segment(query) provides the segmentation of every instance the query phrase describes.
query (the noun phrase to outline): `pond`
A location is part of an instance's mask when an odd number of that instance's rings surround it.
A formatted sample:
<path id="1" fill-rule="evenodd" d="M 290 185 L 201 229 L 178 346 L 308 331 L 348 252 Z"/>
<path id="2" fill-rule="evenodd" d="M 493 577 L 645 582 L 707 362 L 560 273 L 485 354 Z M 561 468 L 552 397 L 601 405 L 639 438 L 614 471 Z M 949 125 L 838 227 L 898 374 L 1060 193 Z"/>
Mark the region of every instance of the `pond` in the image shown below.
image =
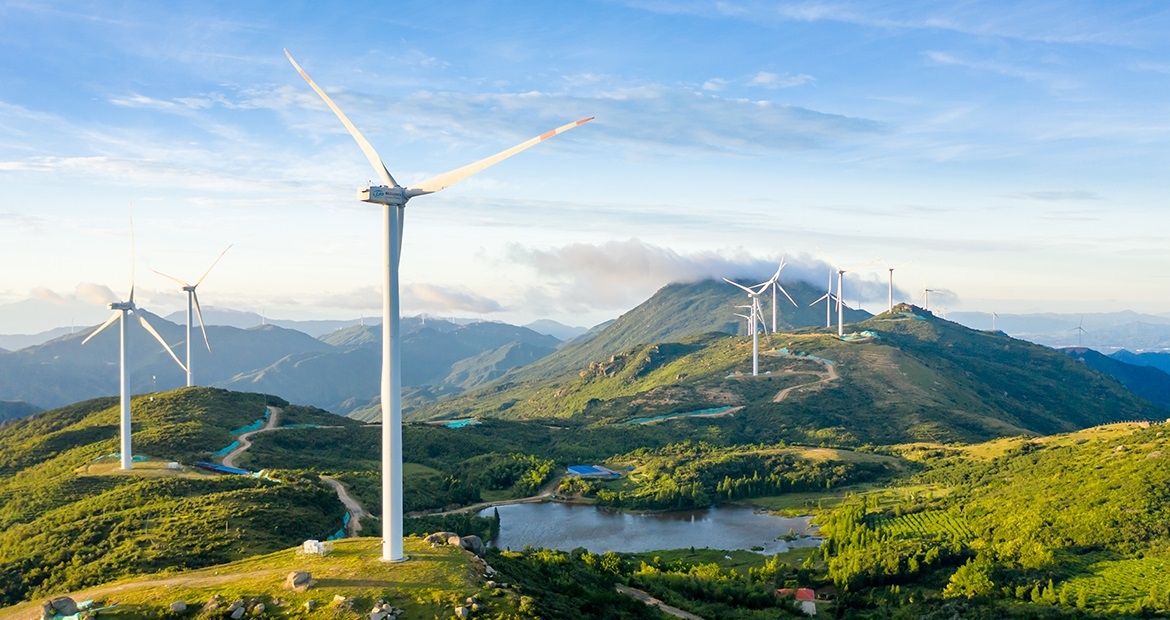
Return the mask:
<path id="1" fill-rule="evenodd" d="M 816 528 L 809 523 L 809 517 L 787 518 L 757 512 L 750 507 L 736 506 L 716 507 L 702 510 L 636 514 L 626 513 L 585 505 L 546 502 L 542 503 L 505 505 L 497 507 L 501 520 L 499 537 L 490 543 L 497 548 L 519 550 L 526 546 L 551 548 L 566 551 L 582 546 L 596 553 L 611 551 L 630 553 L 691 547 L 730 550 L 753 550 L 769 555 L 796 548 L 818 546 L 821 538 L 808 536 Z M 791 531 L 804 536 L 788 542 L 780 539 Z M 493 508 L 479 512 L 480 516 L 491 516 Z"/>

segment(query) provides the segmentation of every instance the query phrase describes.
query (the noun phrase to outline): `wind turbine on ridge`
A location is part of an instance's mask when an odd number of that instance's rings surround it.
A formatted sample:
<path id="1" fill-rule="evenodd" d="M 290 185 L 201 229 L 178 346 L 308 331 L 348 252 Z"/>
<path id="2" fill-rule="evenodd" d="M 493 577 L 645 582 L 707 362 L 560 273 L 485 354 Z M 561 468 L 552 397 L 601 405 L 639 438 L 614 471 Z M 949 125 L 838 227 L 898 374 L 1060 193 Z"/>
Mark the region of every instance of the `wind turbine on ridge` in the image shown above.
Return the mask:
<path id="1" fill-rule="evenodd" d="M 727 278 L 722 278 L 727 282 L 747 292 L 751 301 L 751 314 L 749 332 L 753 339 L 752 372 L 753 376 L 758 376 L 759 331 L 758 326 L 760 322 L 760 310 L 759 299 L 766 287 L 770 282 L 751 287 L 744 286 Z"/>
<path id="2" fill-rule="evenodd" d="M 850 271 L 855 270 L 860 267 L 876 262 L 872 260 L 861 264 L 847 268 L 836 267 L 838 276 L 837 283 L 837 292 L 836 299 L 838 314 L 838 337 L 843 338 L 843 310 L 845 306 L 843 295 L 843 278 L 844 274 Z"/>
<path id="3" fill-rule="evenodd" d="M 763 284 L 765 291 L 770 284 L 772 291 L 772 333 L 777 332 L 777 297 L 776 293 L 777 289 L 782 292 L 795 307 L 798 307 L 796 303 L 783 287 L 779 284 L 778 279 L 782 270 L 786 265 L 785 258 L 782 256 L 779 266 L 776 272 L 768 281 Z"/>
<path id="4" fill-rule="evenodd" d="M 828 284 L 826 294 L 809 304 L 810 307 L 818 303 L 822 300 L 826 300 L 826 328 L 830 328 L 832 325 L 831 312 L 835 298 L 832 292 L 833 269 L 830 269 L 828 275 Z"/>
<path id="5" fill-rule="evenodd" d="M 460 168 L 441 174 L 414 186 L 404 187 L 397 183 L 373 148 L 335 103 L 307 74 L 285 49 L 286 55 L 293 66 L 333 112 L 352 136 L 384 184 L 370 186 L 358 191 L 358 201 L 382 205 L 384 237 L 383 340 L 381 391 L 382 425 L 382 504 L 383 526 L 382 561 L 402 561 L 407 559 L 403 552 L 402 450 L 401 419 L 401 366 L 399 269 L 405 206 L 411 198 L 437 192 L 484 169 L 557 135 L 590 121 L 593 117 L 582 119 L 559 127 L 497 154 Z"/>
<path id="6" fill-rule="evenodd" d="M 194 307 L 208 352 L 211 352 L 204 321 L 198 299 L 196 289 L 209 274 L 223 256 L 233 245 L 229 245 L 215 260 L 202 276 L 193 285 L 187 282 L 154 269 L 150 269 L 160 275 L 180 284 L 187 295 L 186 332 L 186 384 L 188 388 L 193 386 L 191 333 L 192 323 L 192 311 Z"/>
<path id="7" fill-rule="evenodd" d="M 120 383 L 120 465 L 122 470 L 129 470 L 133 468 L 131 444 L 131 424 L 129 383 L 126 364 L 126 317 L 128 313 L 134 313 L 146 331 L 158 341 L 180 367 L 186 369 L 172 349 L 139 311 L 134 302 L 134 242 L 133 219 L 131 214 L 130 226 L 131 232 L 131 280 L 128 300 L 111 302 L 108 307 L 113 311 L 112 315 L 80 343 L 84 345 L 98 334 L 115 322 L 120 320 L 119 351 Z"/>
<path id="8" fill-rule="evenodd" d="M 882 263 L 888 268 L 889 274 L 888 310 L 888 312 L 892 312 L 893 306 L 893 275 L 896 268 L 900 268 L 915 261 L 912 258 L 911 260 L 895 265 L 891 265 L 883 260 Z"/>

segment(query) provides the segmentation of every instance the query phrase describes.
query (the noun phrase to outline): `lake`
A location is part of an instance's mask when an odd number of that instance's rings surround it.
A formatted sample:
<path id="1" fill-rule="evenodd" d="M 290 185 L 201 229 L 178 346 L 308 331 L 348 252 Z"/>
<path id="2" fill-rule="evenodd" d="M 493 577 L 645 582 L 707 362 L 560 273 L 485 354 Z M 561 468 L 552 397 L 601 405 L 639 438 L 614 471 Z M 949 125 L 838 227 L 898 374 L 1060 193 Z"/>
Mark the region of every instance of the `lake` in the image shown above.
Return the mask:
<path id="1" fill-rule="evenodd" d="M 597 554 L 608 551 L 635 552 L 694 547 L 730 550 L 763 547 L 759 552 L 770 555 L 794 548 L 819 546 L 820 538 L 799 538 L 794 541 L 779 540 L 791 530 L 798 534 L 807 534 L 811 528 L 808 517 L 788 518 L 759 513 L 750 507 L 728 506 L 698 510 L 661 513 L 631 514 L 585 505 L 546 502 L 498 506 L 501 521 L 499 536 L 491 544 L 497 548 L 519 550 L 526 546 L 551 548 L 566 551 L 582 546 Z M 480 516 L 491 516 L 493 508 L 479 512 Z"/>

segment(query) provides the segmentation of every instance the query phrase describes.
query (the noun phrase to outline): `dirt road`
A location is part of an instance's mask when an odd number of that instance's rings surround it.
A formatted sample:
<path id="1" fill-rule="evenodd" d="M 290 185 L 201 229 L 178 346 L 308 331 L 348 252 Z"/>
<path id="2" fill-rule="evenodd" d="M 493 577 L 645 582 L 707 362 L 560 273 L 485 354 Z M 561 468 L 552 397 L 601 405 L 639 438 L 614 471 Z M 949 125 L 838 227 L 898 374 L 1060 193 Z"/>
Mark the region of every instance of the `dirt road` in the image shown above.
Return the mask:
<path id="1" fill-rule="evenodd" d="M 236 467 L 235 462 L 247 449 L 251 447 L 250 437 L 257 433 L 267 432 L 276 429 L 279 424 L 279 417 L 282 410 L 279 407 L 268 407 L 270 414 L 267 424 L 263 428 L 253 431 L 241 434 L 238 439 L 239 446 L 223 458 L 222 464 L 227 467 Z"/>
<path id="2" fill-rule="evenodd" d="M 339 499 L 345 506 L 350 514 L 350 519 L 347 526 L 347 537 L 356 537 L 358 532 L 363 528 L 360 522 L 362 517 L 368 516 L 359 503 L 349 495 L 343 483 L 329 476 L 321 475 L 320 478 L 334 489 L 337 494 Z"/>
<path id="3" fill-rule="evenodd" d="M 703 620 L 703 618 L 677 608 L 668 605 L 643 591 L 619 584 L 615 586 L 618 592 L 627 596 L 640 600 L 648 605 L 656 607 L 663 612 L 670 615 L 687 620 Z"/>

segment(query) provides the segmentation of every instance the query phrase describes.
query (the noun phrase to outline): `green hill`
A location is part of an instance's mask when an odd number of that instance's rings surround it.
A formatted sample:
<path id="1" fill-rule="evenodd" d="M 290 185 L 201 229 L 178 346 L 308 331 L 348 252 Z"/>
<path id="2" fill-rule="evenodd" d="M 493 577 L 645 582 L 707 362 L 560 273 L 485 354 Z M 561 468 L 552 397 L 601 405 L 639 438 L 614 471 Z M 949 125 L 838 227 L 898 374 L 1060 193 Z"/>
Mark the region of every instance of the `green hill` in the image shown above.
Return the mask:
<path id="1" fill-rule="evenodd" d="M 760 377 L 750 377 L 751 339 L 709 333 L 677 342 L 637 346 L 549 378 L 523 380 L 520 375 L 410 413 L 413 418 L 455 418 L 473 416 L 525 419 L 565 418 L 578 424 L 623 424 L 642 418 L 694 413 L 731 415 L 732 420 L 711 418 L 709 424 L 754 431 L 749 441 L 806 441 L 822 430 L 844 445 L 922 440 L 945 441 L 977 441 L 1008 435 L 1063 432 L 1111 421 L 1166 418 L 1166 412 L 1129 392 L 1121 384 L 1051 349 L 993 333 L 975 331 L 904 306 L 895 314 L 884 314 L 849 327 L 852 331 L 869 335 L 844 341 L 820 328 L 763 336 Z"/>
<path id="2" fill-rule="evenodd" d="M 287 405 L 278 398 L 207 388 L 187 388 L 168 393 L 139 396 L 132 400 L 134 454 L 150 457 L 131 472 L 121 472 L 111 454 L 118 450 L 118 401 L 112 398 L 97 399 L 21 419 L 0 431 L 0 604 L 11 604 L 31 596 L 105 582 L 124 575 L 147 573 L 165 569 L 200 567 L 285 548 L 309 538 L 323 538 L 339 528 L 345 511 L 334 492 L 318 479 L 291 472 L 275 472 L 274 480 L 241 476 L 218 476 L 183 467 L 173 470 L 166 464 L 173 462 L 189 465 L 232 443 L 232 431 L 262 418 L 266 404 Z"/>

